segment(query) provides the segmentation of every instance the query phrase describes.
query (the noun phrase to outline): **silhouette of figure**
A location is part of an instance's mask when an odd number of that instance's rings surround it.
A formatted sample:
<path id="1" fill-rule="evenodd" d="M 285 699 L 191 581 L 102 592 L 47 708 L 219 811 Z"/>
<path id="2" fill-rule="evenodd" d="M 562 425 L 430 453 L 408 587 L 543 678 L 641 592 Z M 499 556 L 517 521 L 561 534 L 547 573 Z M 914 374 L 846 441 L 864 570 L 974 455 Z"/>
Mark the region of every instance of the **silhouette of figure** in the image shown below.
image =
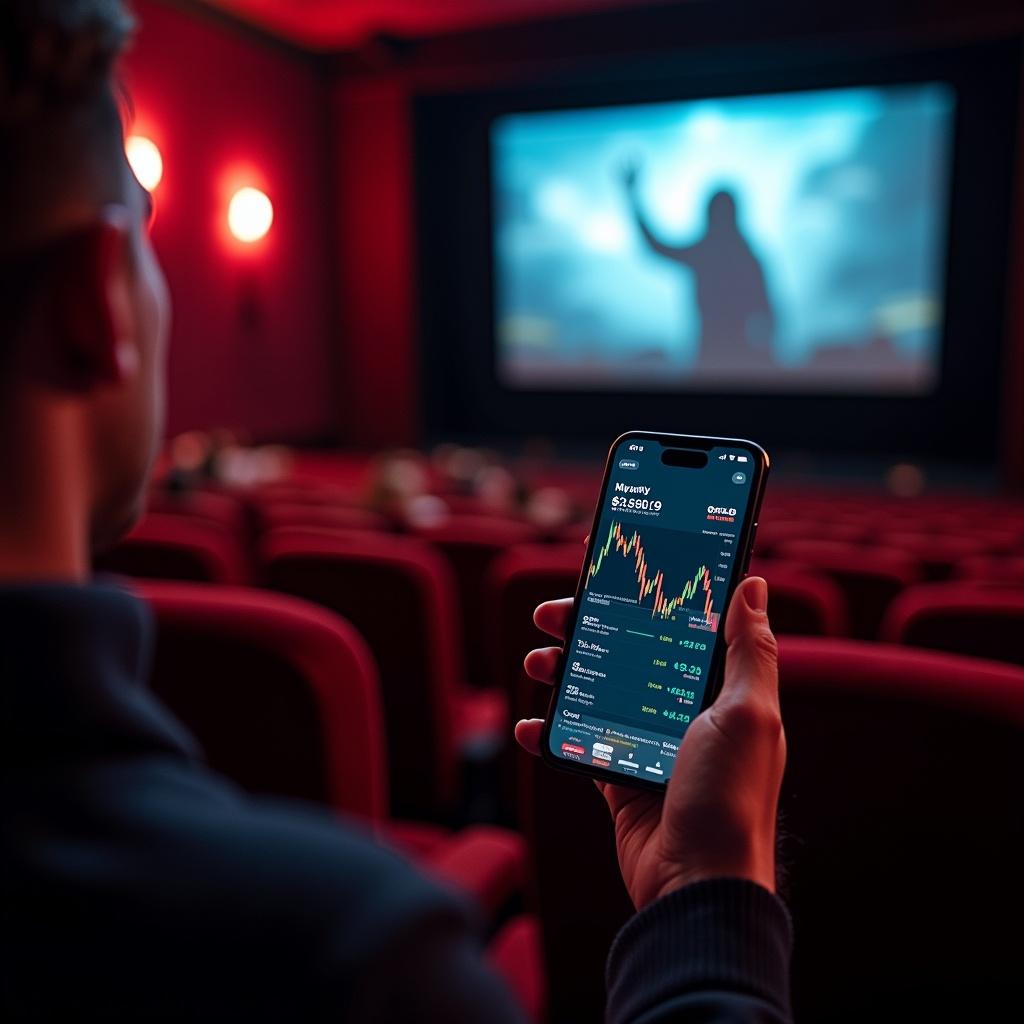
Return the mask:
<path id="1" fill-rule="evenodd" d="M 635 221 L 648 246 L 656 253 L 691 270 L 695 277 L 696 296 L 701 322 L 697 369 L 717 372 L 771 366 L 775 320 L 761 265 L 738 226 L 736 199 L 730 191 L 717 191 L 709 198 L 705 235 L 691 245 L 675 246 L 666 244 L 653 233 L 640 210 L 637 193 L 638 168 L 629 165 L 624 172 L 624 184 Z"/>

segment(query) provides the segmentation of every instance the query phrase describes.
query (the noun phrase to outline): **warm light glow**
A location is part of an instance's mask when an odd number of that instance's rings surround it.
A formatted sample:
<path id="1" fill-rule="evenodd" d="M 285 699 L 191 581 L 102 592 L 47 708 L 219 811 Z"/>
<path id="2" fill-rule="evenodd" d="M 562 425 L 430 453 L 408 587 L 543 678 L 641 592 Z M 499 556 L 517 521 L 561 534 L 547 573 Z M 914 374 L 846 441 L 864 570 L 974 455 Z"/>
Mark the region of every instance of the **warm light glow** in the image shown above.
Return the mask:
<path id="1" fill-rule="evenodd" d="M 265 236 L 269 230 L 273 221 L 273 206 L 267 195 L 260 190 L 250 187 L 246 187 L 237 191 L 231 198 L 228 209 L 228 224 L 232 234 L 240 241 L 248 243 L 257 241 Z"/>
<path id="2" fill-rule="evenodd" d="M 125 141 L 126 156 L 134 174 L 139 182 L 147 191 L 152 192 L 156 189 L 162 179 L 163 173 L 163 160 L 159 150 L 152 140 L 143 136 L 131 135 Z"/>

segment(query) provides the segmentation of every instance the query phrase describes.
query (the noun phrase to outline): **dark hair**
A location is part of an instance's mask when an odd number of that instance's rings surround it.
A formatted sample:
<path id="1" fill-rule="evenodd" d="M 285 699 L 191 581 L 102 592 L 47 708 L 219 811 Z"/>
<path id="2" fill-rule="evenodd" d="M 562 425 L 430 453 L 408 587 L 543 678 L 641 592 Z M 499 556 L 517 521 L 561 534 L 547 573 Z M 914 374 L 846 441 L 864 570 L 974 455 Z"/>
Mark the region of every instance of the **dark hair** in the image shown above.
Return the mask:
<path id="1" fill-rule="evenodd" d="M 133 20 L 121 0 L 0 0 L 0 121 L 6 125 L 28 119 L 50 107 L 84 102 L 109 88 L 111 68 L 133 27 Z"/>
<path id="2" fill-rule="evenodd" d="M 113 66 L 133 28 L 133 20 L 121 0 L 0 0 L 0 362 L 11 334 L 15 334 L 46 259 L 42 251 L 53 228 L 47 217 L 68 195 L 94 195 L 102 202 L 101 191 L 109 192 L 120 173 L 117 162 L 121 157 L 121 123 L 112 81 Z"/>

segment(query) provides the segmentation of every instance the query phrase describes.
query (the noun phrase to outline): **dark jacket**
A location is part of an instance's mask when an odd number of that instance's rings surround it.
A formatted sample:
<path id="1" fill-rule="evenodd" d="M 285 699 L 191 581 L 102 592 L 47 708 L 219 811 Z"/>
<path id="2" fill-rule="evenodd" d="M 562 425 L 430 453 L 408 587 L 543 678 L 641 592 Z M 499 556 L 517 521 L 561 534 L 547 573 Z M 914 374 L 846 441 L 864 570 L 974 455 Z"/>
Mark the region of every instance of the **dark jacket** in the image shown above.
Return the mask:
<path id="1" fill-rule="evenodd" d="M 515 1002 L 484 964 L 472 911 L 459 897 L 424 878 L 398 856 L 375 844 L 358 826 L 302 806 L 250 798 L 204 767 L 192 737 L 145 689 L 152 626 L 146 607 L 114 586 L 42 584 L 0 588 L 0 691 L 2 695 L 2 1004 L 3 1019 L 167 1019 L 500 1022 L 520 1020 Z M 775 898 L 752 883 L 724 880 L 688 887 L 639 913 L 620 934 L 608 963 L 611 1021 L 783 1021 L 788 1019 L 787 975 L 790 940 L 788 916 Z"/>

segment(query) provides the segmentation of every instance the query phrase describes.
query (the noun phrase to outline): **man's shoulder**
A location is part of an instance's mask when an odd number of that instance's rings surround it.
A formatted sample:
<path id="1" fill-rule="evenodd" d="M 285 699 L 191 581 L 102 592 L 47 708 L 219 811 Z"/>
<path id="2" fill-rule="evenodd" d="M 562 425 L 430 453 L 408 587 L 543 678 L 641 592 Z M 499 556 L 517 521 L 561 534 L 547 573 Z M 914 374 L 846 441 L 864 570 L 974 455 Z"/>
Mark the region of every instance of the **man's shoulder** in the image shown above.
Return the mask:
<path id="1" fill-rule="evenodd" d="M 141 604 L 110 588 L 60 586 L 8 588 L 0 597 L 7 612 L 2 657 L 12 685 L 5 688 L 0 797 L 0 900 L 4 907 L 2 934 L 6 955 L 0 1000 L 5 1019 L 63 1019 L 88 1006 L 95 1016 L 111 1020 L 300 1019 L 343 1018 L 354 1006 L 377 1005 L 400 989 L 418 996 L 431 979 L 408 969 L 424 960 L 408 951 L 434 950 L 445 966 L 437 980 L 450 988 L 457 960 L 463 977 L 481 973 L 472 913 L 463 899 L 420 875 L 399 856 L 375 842 L 369 823 L 348 820 L 311 805 L 252 798 L 202 765 L 195 742 L 142 685 L 148 634 Z M 406 985 L 388 984 L 397 975 Z"/>
<path id="2" fill-rule="evenodd" d="M 122 846 L 131 843 L 160 855 L 147 861 L 150 871 L 179 874 L 198 891 L 206 889 L 219 894 L 232 890 L 258 889 L 263 912 L 292 916 L 298 903 L 305 917 L 343 913 L 349 918 L 363 903 L 372 903 L 374 917 L 386 916 L 390 904 L 406 913 L 420 905 L 448 906 L 456 902 L 453 894 L 424 879 L 402 856 L 376 841 L 372 823 L 336 814 L 316 805 L 279 798 L 255 798 L 197 763 L 174 758 L 153 757 L 134 764 L 111 765 L 94 768 L 82 791 L 82 808 L 106 819 L 108 842 Z"/>
<path id="3" fill-rule="evenodd" d="M 368 827 L 295 802 L 251 798 L 195 763 L 175 757 L 149 756 L 83 765 L 28 785 L 6 815 L 4 847 L 11 923 L 20 934 L 19 971 L 28 980 L 47 963 L 60 962 L 75 977 L 67 979 L 97 994 L 115 992 L 146 1001 L 146 985 L 161 977 L 160 964 L 170 956 L 184 977 L 206 990 L 225 992 L 244 982 L 250 995 L 272 1003 L 301 979 L 312 997 L 322 983 L 346 990 L 372 964 L 381 962 L 395 942 L 414 935 L 472 934 L 472 916 L 463 900 L 420 875 L 397 854 L 376 843 Z"/>

